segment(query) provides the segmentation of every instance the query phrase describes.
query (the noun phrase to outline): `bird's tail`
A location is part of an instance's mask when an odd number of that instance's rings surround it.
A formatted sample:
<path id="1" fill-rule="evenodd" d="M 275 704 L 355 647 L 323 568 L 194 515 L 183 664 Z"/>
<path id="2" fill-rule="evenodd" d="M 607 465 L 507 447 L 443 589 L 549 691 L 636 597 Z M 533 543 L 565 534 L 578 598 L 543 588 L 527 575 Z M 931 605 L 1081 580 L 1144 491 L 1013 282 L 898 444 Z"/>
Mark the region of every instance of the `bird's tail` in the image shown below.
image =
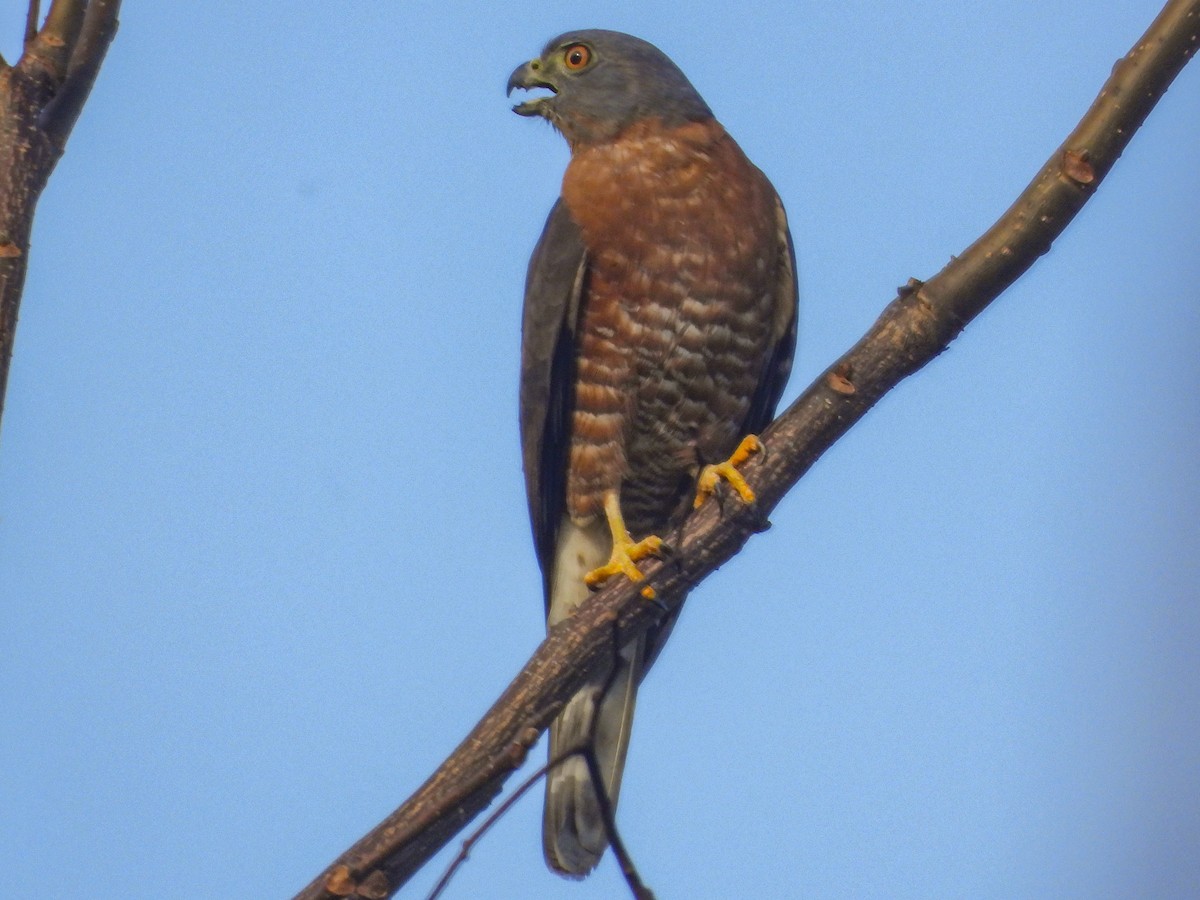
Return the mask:
<path id="1" fill-rule="evenodd" d="M 640 638 L 622 650 L 615 675 L 601 683 L 590 685 L 573 696 L 550 728 L 549 752 L 551 761 L 575 747 L 585 747 L 594 730 L 594 750 L 606 796 L 615 811 L 630 735 L 643 654 Z M 563 761 L 547 774 L 543 829 L 544 853 L 548 866 L 565 876 L 582 877 L 596 867 L 608 844 L 604 823 L 585 758 L 577 754 Z"/>
<path id="2" fill-rule="evenodd" d="M 552 762 L 574 748 L 585 747 L 591 737 L 606 796 L 615 811 L 630 734 L 638 685 L 641 679 L 644 659 L 644 639 L 640 637 L 620 650 L 614 673 L 581 689 L 571 698 L 550 728 L 549 757 Z M 583 877 L 596 866 L 608 845 L 603 819 L 584 756 L 577 755 L 567 758 L 547 773 L 543 828 L 544 854 L 549 867 L 568 877 Z M 568 616 L 589 593 L 583 579 L 585 573 L 607 562 L 612 540 L 603 522 L 581 527 L 566 520 L 560 530 L 547 621 L 552 626 Z"/>

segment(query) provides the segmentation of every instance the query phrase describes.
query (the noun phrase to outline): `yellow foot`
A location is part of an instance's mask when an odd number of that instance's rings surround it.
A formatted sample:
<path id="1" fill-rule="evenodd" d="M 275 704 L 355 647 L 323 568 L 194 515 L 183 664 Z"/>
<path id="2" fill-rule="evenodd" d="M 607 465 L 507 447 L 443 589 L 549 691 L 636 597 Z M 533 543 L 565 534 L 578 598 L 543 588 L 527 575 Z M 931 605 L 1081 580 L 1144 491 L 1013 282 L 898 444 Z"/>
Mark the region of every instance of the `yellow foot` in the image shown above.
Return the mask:
<path id="1" fill-rule="evenodd" d="M 630 541 L 615 544 L 608 563 L 586 574 L 585 583 L 592 588 L 597 587 L 613 576 L 623 574 L 634 582 L 641 582 L 645 577 L 636 564 L 640 560 L 654 555 L 661 549 L 662 541 L 655 535 L 635 543 Z M 655 596 L 653 587 L 645 586 L 641 593 L 648 600 Z"/>
<path id="2" fill-rule="evenodd" d="M 662 548 L 662 539 L 656 536 L 650 536 L 635 543 L 630 537 L 621 516 L 616 492 L 609 491 L 605 496 L 604 506 L 613 540 L 613 548 L 608 563 L 586 574 L 584 580 L 588 588 L 596 588 L 613 576 L 624 574 L 632 582 L 642 582 L 645 577 L 636 564 L 640 560 L 656 555 Z M 646 599 L 655 599 L 655 590 L 647 585 L 641 589 L 641 595 Z"/>
<path id="3" fill-rule="evenodd" d="M 755 502 L 755 494 L 737 468 L 744 463 L 753 455 L 764 450 L 763 445 L 756 435 L 748 434 L 740 443 L 729 459 L 723 462 L 706 466 L 702 469 L 699 477 L 693 506 L 698 509 L 709 496 L 713 494 L 719 481 L 725 479 L 746 504 Z"/>

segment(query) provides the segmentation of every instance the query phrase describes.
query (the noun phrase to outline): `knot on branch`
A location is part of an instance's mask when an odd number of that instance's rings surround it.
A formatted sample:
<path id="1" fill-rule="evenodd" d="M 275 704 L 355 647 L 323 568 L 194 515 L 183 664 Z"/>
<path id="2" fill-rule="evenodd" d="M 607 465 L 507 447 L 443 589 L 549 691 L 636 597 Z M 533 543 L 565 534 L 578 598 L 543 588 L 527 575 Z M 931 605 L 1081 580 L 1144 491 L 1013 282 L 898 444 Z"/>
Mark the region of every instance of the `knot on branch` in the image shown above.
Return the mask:
<path id="1" fill-rule="evenodd" d="M 342 898 L 356 898 L 356 900 L 385 900 L 391 893 L 386 877 L 381 871 L 376 870 L 360 883 L 355 878 L 349 867 L 345 865 L 337 865 L 325 881 L 325 890 L 332 896 Z"/>
<path id="2" fill-rule="evenodd" d="M 1061 166 L 1062 173 L 1071 181 L 1080 186 L 1087 186 L 1092 184 L 1096 178 L 1095 171 L 1089 159 L 1089 150 L 1069 150 L 1064 151 Z"/>

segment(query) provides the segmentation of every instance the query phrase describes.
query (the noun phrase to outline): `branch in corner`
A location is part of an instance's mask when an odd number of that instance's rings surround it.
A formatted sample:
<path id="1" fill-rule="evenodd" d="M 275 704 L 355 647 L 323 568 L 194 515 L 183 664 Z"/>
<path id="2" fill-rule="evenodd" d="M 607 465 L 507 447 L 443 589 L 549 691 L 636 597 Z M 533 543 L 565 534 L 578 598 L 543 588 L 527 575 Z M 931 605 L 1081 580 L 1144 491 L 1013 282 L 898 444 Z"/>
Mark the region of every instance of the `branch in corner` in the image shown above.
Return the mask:
<path id="1" fill-rule="evenodd" d="M 83 108 L 116 30 L 121 0 L 54 0 L 39 29 L 40 0 L 30 0 L 24 34 L 24 52 L 13 67 L 0 60 L 0 68 L 5 76 L 0 82 L 0 254 L 0 412 L 2 416 L 17 319 L 26 273 L 32 220 L 38 199 L 63 152 L 67 140 Z"/>

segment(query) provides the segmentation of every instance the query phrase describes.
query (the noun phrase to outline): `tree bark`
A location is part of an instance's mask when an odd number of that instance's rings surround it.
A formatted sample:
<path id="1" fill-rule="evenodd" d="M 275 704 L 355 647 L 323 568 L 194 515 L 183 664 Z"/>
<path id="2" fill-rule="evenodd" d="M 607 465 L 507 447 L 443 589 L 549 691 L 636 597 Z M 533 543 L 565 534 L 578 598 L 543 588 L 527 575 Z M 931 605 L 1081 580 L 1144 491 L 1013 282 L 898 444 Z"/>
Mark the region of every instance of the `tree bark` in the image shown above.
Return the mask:
<path id="1" fill-rule="evenodd" d="M 120 0 L 54 0 L 39 30 L 39 2 L 30 0 L 23 54 L 14 66 L 0 58 L 0 414 L 2 418 L 18 313 L 27 270 L 31 228 L 37 202 L 65 147 L 65 143 L 83 107 L 116 30 Z"/>
<path id="2" fill-rule="evenodd" d="M 814 462 L 889 390 L 942 352 L 972 319 L 1044 254 L 1098 187 L 1147 115 L 1200 44 L 1200 0 L 1170 0 L 1146 33 L 1118 64 L 1086 115 L 1007 212 L 985 234 L 926 283 L 910 280 L 863 338 L 823 374 L 762 436 L 766 449 L 746 466 L 745 475 L 759 498 L 755 507 L 745 507 L 733 499 L 707 503 L 687 520 L 669 558 L 643 569 L 663 605 L 648 602 L 625 579 L 604 588 L 552 631 L 507 689 L 464 741 L 417 792 L 296 895 L 296 900 L 377 899 L 389 897 L 498 794 L 506 778 L 515 771 L 569 696 L 608 664 L 615 626 L 625 642 L 654 622 L 695 584 L 737 553 L 783 496 Z"/>

